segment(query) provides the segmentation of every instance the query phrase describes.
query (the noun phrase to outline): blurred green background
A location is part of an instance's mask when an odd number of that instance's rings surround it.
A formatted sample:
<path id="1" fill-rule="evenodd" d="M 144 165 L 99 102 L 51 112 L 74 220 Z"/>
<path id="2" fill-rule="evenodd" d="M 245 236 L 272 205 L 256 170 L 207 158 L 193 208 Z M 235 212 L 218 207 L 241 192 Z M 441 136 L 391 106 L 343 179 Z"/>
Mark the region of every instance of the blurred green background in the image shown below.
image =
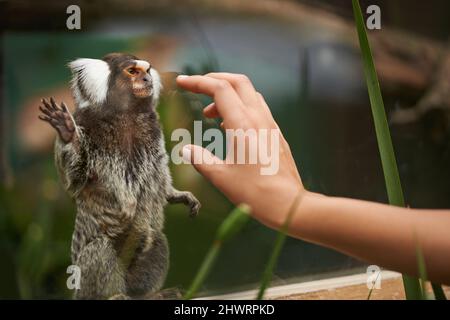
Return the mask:
<path id="1" fill-rule="evenodd" d="M 369 105 L 358 51 L 352 44 L 353 34 L 320 23 L 322 16 L 343 22 L 350 7 L 339 1 L 325 1 L 311 13 L 318 16 L 318 21 L 286 19 L 277 6 L 263 14 L 235 4 L 235 10 L 210 9 L 210 2 L 192 2 L 197 10 L 175 5 L 171 0 L 154 6 L 133 0 L 119 15 L 116 1 L 81 1 L 80 6 L 86 5 L 87 14 L 81 31 L 64 31 L 65 19 L 64 2 L 56 6 L 47 2 L 40 9 L 41 17 L 29 20 L 20 18 L 33 11 L 32 3 L 22 1 L 12 12 L 22 5 L 27 10 L 17 11 L 19 18 L 2 32 L 3 89 L 2 104 L 2 185 L 0 189 L 0 298 L 70 298 L 71 294 L 66 287 L 66 269 L 70 263 L 70 244 L 76 208 L 58 182 L 52 156 L 53 133 L 37 120 L 37 106 L 41 97 L 53 96 L 73 106 L 69 88 L 70 73 L 65 64 L 78 57 L 99 58 L 110 52 L 129 52 L 151 61 L 160 72 L 171 71 L 190 74 L 221 70 L 247 74 L 267 100 L 273 113 L 290 145 L 306 186 L 311 190 L 327 194 L 387 202 Z M 412 207 L 450 208 L 450 154 L 448 121 L 445 112 L 436 116 L 427 114 L 407 124 L 392 124 L 391 128 L 407 202 Z M 219 224 L 233 207 L 214 187 L 187 165 L 170 165 L 176 187 L 192 191 L 202 203 L 202 209 L 197 219 L 188 219 L 186 207 L 167 206 L 165 231 L 170 243 L 170 270 L 165 286 L 186 289 L 196 272 Z M 277 234 L 253 220 L 241 233 L 226 246 L 203 289 L 203 294 L 209 294 L 254 288 L 261 275 Z M 274 276 L 275 285 L 365 271 L 365 264 L 333 251 L 295 239 L 287 240 Z M 217 127 L 217 122 L 205 121 L 200 110 L 210 100 L 182 93 L 177 96 L 164 97 L 158 109 L 163 124 L 168 152 L 176 142 L 169 141 L 172 130 L 182 127 L 192 130 L 192 120 L 204 120 L 204 127 Z M 388 113 L 401 105 L 413 106 L 422 94 L 403 89 L 384 91 Z M 389 9 L 391 25 L 407 29 L 408 17 L 416 12 L 400 12 L 393 6 Z M 428 30 L 407 30 L 445 42 L 446 34 L 440 25 L 432 25 Z M 286 1 L 288 5 L 309 6 L 310 1 Z M 95 8 L 108 8 L 110 3 L 110 9 L 96 13 Z"/>

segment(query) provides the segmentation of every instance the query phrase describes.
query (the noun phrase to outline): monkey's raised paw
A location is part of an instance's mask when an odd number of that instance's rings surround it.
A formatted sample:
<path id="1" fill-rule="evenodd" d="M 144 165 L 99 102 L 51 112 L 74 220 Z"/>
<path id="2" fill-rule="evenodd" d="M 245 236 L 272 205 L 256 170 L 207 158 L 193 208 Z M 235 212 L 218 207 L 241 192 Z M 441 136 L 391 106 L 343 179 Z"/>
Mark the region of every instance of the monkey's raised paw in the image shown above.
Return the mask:
<path id="1" fill-rule="evenodd" d="M 43 105 L 39 106 L 39 108 L 43 115 L 39 115 L 39 119 L 47 122 L 57 131 L 59 136 L 63 142 L 67 143 L 71 142 L 74 136 L 75 132 L 75 124 L 65 103 L 63 101 L 59 107 L 56 103 L 53 98 L 50 98 L 50 102 L 46 99 L 42 99 L 41 101 Z"/>

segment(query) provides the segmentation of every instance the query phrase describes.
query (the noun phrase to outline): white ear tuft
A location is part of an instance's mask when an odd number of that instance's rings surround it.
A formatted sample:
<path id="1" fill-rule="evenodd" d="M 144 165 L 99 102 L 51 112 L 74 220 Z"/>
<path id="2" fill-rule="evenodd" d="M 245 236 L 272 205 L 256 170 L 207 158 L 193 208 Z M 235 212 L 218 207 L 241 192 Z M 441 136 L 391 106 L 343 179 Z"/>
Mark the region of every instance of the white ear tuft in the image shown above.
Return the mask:
<path id="1" fill-rule="evenodd" d="M 69 66 L 72 71 L 73 76 L 72 81 L 72 90 L 73 88 L 75 98 L 80 108 L 84 107 L 90 104 L 101 104 L 106 100 L 110 70 L 109 65 L 103 60 L 96 59 L 80 58 L 69 63 Z"/>
<path id="2" fill-rule="evenodd" d="M 155 69 L 151 68 L 150 70 L 150 74 L 152 78 L 153 90 L 153 99 L 154 101 L 158 101 L 160 94 L 161 88 L 162 90 L 162 85 L 161 80 L 159 74 Z"/>
<path id="3" fill-rule="evenodd" d="M 147 70 L 151 67 L 150 66 L 149 62 L 148 62 L 144 60 L 135 60 L 136 66 L 138 68 L 140 68 L 146 71 Z"/>

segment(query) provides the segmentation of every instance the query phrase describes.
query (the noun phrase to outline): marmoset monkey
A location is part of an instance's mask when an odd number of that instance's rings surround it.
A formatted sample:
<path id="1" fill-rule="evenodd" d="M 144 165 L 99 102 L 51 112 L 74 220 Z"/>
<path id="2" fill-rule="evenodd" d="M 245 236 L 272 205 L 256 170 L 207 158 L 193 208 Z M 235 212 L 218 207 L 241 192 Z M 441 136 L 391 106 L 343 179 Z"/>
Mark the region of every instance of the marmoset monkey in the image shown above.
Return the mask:
<path id="1" fill-rule="evenodd" d="M 39 118 L 49 123 L 58 133 L 55 145 L 55 160 L 60 178 L 67 192 L 75 199 L 77 211 L 71 250 L 72 263 L 81 269 L 80 289 L 75 292 L 75 299 L 141 298 L 160 289 L 165 279 L 168 267 L 168 246 L 163 230 L 164 217 L 163 208 L 167 203 L 183 203 L 189 206 L 191 215 L 196 216 L 201 204 L 191 193 L 174 189 L 168 167 L 168 160 L 162 132 L 155 109 L 157 105 L 161 87 L 159 73 L 147 62 L 129 54 L 111 53 L 101 59 L 78 59 L 68 64 L 73 73 L 72 90 L 77 105 L 73 117 L 64 102 L 59 105 L 52 99 L 43 99 Z"/>

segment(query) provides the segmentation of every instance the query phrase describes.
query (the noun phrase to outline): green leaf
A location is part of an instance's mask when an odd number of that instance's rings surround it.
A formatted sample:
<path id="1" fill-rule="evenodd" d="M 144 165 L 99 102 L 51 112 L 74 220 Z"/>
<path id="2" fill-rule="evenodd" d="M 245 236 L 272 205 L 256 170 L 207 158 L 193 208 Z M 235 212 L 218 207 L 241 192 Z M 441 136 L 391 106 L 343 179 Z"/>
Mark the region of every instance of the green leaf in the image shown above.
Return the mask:
<path id="1" fill-rule="evenodd" d="M 259 300 L 263 299 L 266 290 L 270 283 L 272 277 L 273 271 L 275 267 L 284 244 L 286 238 L 286 234 L 291 221 L 297 207 L 301 199 L 301 195 L 298 195 L 294 200 L 290 208 L 284 223 L 280 229 L 272 252 L 263 274 L 258 293 L 256 299 Z"/>
<path id="2" fill-rule="evenodd" d="M 416 254 L 418 266 L 419 276 L 419 280 L 421 288 L 421 299 L 423 300 L 427 300 L 429 299 L 428 295 L 426 291 L 426 287 L 427 277 L 425 261 L 423 254 L 419 245 L 417 243 L 416 248 Z"/>
<path id="3" fill-rule="evenodd" d="M 235 236 L 242 228 L 246 224 L 250 218 L 249 214 L 250 212 L 250 206 L 242 204 L 233 210 L 220 226 L 217 232 L 216 236 L 216 240 L 224 242 Z"/>
<path id="4" fill-rule="evenodd" d="M 446 296 L 442 288 L 439 284 L 432 283 L 432 287 L 434 294 L 436 300 L 447 300 Z"/>
<path id="5" fill-rule="evenodd" d="M 221 243 L 216 241 L 215 241 L 210 248 L 201 265 L 201 266 L 196 275 L 188 290 L 184 296 L 184 299 L 188 300 L 193 298 L 209 274 L 213 267 L 216 259 L 220 251 L 221 247 Z"/>
<path id="6" fill-rule="evenodd" d="M 222 223 L 217 231 L 216 237 L 204 259 L 192 283 L 184 296 L 184 300 L 192 299 L 200 288 L 212 269 L 216 259 L 219 254 L 223 244 L 240 232 L 245 225 L 250 219 L 250 206 L 243 204 L 234 209 Z"/>
<path id="7" fill-rule="evenodd" d="M 392 205 L 405 207 L 405 204 L 401 184 L 394 152 L 380 88 L 375 68 L 362 14 L 358 0 L 352 0 L 354 16 L 356 24 L 363 63 L 363 67 L 366 80 L 371 107 L 380 155 L 386 186 L 389 202 Z M 419 299 L 422 297 L 420 283 L 417 279 L 403 274 L 403 281 L 405 289 L 405 294 L 407 299 Z"/>
<path id="8" fill-rule="evenodd" d="M 372 293 L 376 285 L 376 283 L 381 274 L 381 269 L 377 274 L 377 275 L 372 286 L 369 291 L 368 295 L 366 299 L 369 300 L 370 300 Z"/>

